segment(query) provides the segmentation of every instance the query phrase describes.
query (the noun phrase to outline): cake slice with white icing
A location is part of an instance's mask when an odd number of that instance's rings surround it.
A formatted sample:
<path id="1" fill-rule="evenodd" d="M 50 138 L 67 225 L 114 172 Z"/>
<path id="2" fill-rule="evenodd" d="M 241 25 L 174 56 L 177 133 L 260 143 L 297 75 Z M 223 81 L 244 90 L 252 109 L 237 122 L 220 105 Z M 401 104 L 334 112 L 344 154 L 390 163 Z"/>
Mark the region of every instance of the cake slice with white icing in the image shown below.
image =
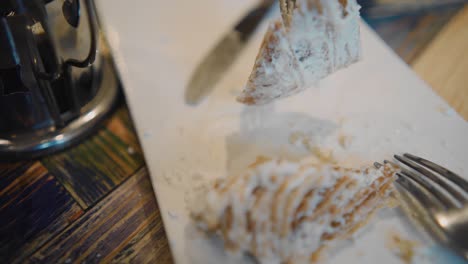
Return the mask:
<path id="1" fill-rule="evenodd" d="M 247 104 L 266 104 L 278 98 L 286 97 L 297 93 L 317 84 L 319 80 L 338 70 L 358 61 L 360 57 L 359 11 L 360 7 L 355 0 L 281 0 L 282 18 L 272 23 L 266 33 L 247 84 L 242 94 L 238 97 L 238 101 Z"/>
<path id="2" fill-rule="evenodd" d="M 199 202 L 199 206 L 193 209 L 192 215 L 199 227 L 207 232 L 218 235 L 223 239 L 225 248 L 229 251 L 253 255 L 261 263 L 309 263 L 316 259 L 324 248 L 354 232 L 382 203 L 389 194 L 389 190 L 395 176 L 395 168 L 387 164 L 378 169 L 373 167 L 362 170 L 347 169 L 315 160 L 307 160 L 296 162 L 278 159 L 261 158 L 242 174 L 220 179 Z"/>

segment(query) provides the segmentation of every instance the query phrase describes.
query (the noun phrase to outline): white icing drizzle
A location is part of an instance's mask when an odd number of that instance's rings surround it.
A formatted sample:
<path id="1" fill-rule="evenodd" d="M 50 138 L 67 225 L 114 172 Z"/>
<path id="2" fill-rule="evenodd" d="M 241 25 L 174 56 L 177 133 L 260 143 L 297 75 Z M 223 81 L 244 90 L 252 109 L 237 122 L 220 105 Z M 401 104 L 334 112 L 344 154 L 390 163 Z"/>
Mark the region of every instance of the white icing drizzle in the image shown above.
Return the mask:
<path id="1" fill-rule="evenodd" d="M 291 20 L 291 25 L 286 29 L 280 20 L 275 21 L 268 29 L 251 75 L 244 91 L 239 97 L 239 101 L 249 104 L 266 104 L 276 99 L 292 95 L 312 86 L 316 86 L 319 81 L 330 74 L 359 60 L 361 54 L 360 45 L 359 20 L 359 11 L 360 7 L 355 0 L 348 0 L 345 8 L 336 0 L 316 0 L 320 7 L 320 11 L 316 8 L 306 8 L 311 0 L 297 0 L 299 8 L 294 10 Z"/>
<path id="2" fill-rule="evenodd" d="M 325 245 L 329 245 L 334 238 L 326 238 L 331 235 L 338 238 L 346 234 L 357 224 L 363 221 L 381 202 L 389 193 L 382 191 L 394 177 L 394 169 L 387 164 L 379 169 L 354 170 L 342 168 L 313 159 L 294 162 L 277 159 L 263 159 L 256 162 L 242 175 L 228 177 L 217 182 L 199 202 L 201 206 L 193 210 L 193 216 L 201 228 L 207 231 L 216 233 L 224 239 L 226 248 L 231 251 L 249 253 L 253 255 L 262 263 L 282 263 L 287 261 L 298 262 L 302 260 L 308 262 L 311 255 Z"/>

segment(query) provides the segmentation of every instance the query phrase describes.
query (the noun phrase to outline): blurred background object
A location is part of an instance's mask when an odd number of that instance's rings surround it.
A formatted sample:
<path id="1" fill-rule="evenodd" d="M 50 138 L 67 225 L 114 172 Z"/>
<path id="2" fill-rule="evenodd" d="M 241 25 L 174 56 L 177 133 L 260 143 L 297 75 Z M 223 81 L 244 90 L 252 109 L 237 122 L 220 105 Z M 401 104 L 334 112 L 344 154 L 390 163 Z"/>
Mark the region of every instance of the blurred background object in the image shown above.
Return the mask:
<path id="1" fill-rule="evenodd" d="M 459 6 L 459 4 L 467 3 L 467 0 L 357 0 L 363 8 L 362 11 L 362 16 L 368 18 L 383 18 L 392 17 L 424 12 L 434 9 L 446 8 L 450 6 Z"/>
<path id="2" fill-rule="evenodd" d="M 362 7 L 361 12 L 362 17 L 397 54 L 410 64 L 414 61 L 427 45 L 457 12 L 461 10 L 468 0 L 358 0 Z"/>

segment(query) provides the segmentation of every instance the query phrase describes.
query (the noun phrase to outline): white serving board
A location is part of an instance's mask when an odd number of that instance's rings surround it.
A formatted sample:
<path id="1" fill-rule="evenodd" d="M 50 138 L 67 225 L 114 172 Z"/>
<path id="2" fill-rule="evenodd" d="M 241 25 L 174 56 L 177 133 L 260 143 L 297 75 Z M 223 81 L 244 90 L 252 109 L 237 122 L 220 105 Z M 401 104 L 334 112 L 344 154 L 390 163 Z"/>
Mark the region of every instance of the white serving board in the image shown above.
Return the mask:
<path id="1" fill-rule="evenodd" d="M 258 1 L 252 0 L 181 0 L 177 1 L 147 0 L 132 1 L 120 0 L 98 0 L 97 4 L 106 33 L 112 47 L 130 109 L 145 155 L 171 247 L 176 263 L 234 263 L 240 259 L 229 259 L 216 244 L 201 237 L 191 228 L 186 201 L 191 199 L 192 190 L 210 180 L 239 170 L 259 155 L 295 157 L 308 155 L 303 146 L 290 143 L 291 134 L 303 133 L 314 144 L 326 149 L 333 149 L 336 158 L 348 165 L 359 166 L 391 158 L 394 153 L 410 152 L 434 160 L 465 176 L 468 174 L 468 124 L 440 98 L 366 26 L 362 25 L 363 61 L 324 80 L 320 87 L 264 107 L 246 107 L 233 100 L 242 88 L 249 74 L 265 28 L 264 24 L 207 100 L 196 107 L 185 105 L 184 97 L 186 85 L 196 65 L 224 33 Z M 346 245 L 330 260 L 334 263 L 401 263 L 400 259 L 390 252 L 386 244 L 390 233 L 395 232 L 413 240 L 423 240 L 418 248 L 420 252 L 434 252 L 435 248 L 422 236 L 410 227 L 397 211 L 387 210 L 377 216 L 358 239 Z M 353 139 L 347 148 L 342 148 L 338 142 L 340 134 Z M 429 257 L 423 254 L 417 262 L 427 262 Z M 432 262 L 446 262 L 440 258 Z"/>

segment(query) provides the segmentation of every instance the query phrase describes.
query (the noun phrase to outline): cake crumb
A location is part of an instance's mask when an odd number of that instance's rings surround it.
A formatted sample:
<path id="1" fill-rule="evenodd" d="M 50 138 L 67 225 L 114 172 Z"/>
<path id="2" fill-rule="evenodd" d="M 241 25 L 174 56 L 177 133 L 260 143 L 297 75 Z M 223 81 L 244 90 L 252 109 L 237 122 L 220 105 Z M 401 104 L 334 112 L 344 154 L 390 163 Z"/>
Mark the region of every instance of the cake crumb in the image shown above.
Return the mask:
<path id="1" fill-rule="evenodd" d="M 438 106 L 437 108 L 437 112 L 438 111 L 444 115 L 450 117 L 450 116 L 454 116 L 456 115 L 456 111 L 453 108 L 441 106 Z"/>
<path id="2" fill-rule="evenodd" d="M 337 162 L 337 161 L 334 156 L 332 150 L 325 149 L 317 147 L 310 147 L 309 149 L 318 159 L 324 163 L 336 164 Z"/>
<path id="3" fill-rule="evenodd" d="M 338 138 L 338 141 L 340 145 L 343 149 L 348 149 L 352 143 L 353 138 L 350 136 L 344 134 L 340 134 Z"/>
<path id="4" fill-rule="evenodd" d="M 301 131 L 295 131 L 290 134 L 289 139 L 289 143 L 295 146 L 305 148 L 308 152 L 313 153 L 317 152 L 315 150 L 316 147 L 312 140 L 308 135 Z"/>
<path id="5" fill-rule="evenodd" d="M 295 131 L 291 133 L 289 137 L 289 143 L 296 146 L 304 142 L 307 138 L 307 137 L 303 132 L 299 131 Z"/>
<path id="6" fill-rule="evenodd" d="M 136 152 L 134 148 L 130 146 L 130 147 L 127 148 L 127 152 L 131 155 L 135 154 Z"/>
<path id="7" fill-rule="evenodd" d="M 418 245 L 418 243 L 404 238 L 400 235 L 394 231 L 388 233 L 388 239 L 386 245 L 389 250 L 394 254 L 400 258 L 403 262 L 407 264 L 411 264 L 414 258 L 415 254 L 415 250 Z"/>
<path id="8" fill-rule="evenodd" d="M 391 193 L 385 202 L 386 203 L 386 207 L 391 208 L 396 208 L 400 206 L 401 205 L 400 202 L 397 197 L 396 197 L 394 192 L 391 192 Z"/>
<path id="9" fill-rule="evenodd" d="M 312 136 L 305 133 L 301 131 L 294 131 L 289 136 L 289 143 L 297 147 L 302 147 L 306 151 L 311 154 L 317 157 L 321 161 L 325 163 L 329 162 L 330 163 L 336 163 L 336 161 L 331 150 L 320 148 L 316 143 L 316 139 Z"/>

